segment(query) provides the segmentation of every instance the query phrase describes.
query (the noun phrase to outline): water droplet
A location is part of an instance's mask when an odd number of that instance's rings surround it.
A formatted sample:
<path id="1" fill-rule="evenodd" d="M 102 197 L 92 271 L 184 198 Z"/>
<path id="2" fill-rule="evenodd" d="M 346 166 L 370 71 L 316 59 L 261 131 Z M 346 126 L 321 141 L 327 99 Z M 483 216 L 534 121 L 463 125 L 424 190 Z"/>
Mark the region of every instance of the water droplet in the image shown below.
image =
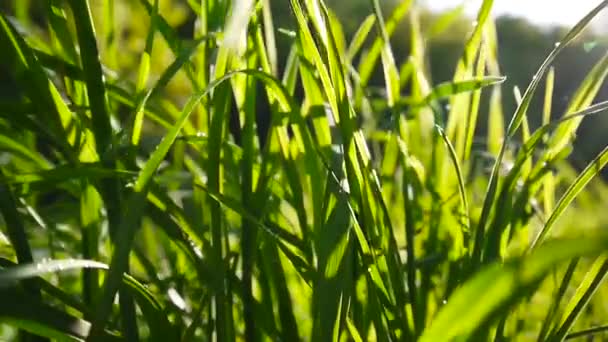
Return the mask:
<path id="1" fill-rule="evenodd" d="M 447 304 L 447 300 L 444 299 L 442 302 L 443 305 L 446 305 Z"/>
<path id="2" fill-rule="evenodd" d="M 559 42 L 557 42 L 554 44 L 555 48 L 559 47 L 561 43 Z"/>

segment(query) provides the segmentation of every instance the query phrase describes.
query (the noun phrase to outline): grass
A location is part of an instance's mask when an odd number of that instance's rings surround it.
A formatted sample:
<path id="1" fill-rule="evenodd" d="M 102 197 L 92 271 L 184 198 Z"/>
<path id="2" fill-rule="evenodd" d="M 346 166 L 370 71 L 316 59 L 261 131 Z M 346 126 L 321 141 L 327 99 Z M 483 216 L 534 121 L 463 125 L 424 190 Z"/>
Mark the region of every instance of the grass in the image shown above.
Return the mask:
<path id="1" fill-rule="evenodd" d="M 116 32 L 121 2 L 45 0 L 43 27 L 37 29 L 20 1 L 13 17 L 0 12 L 0 64 L 19 96 L 0 99 L 0 262 L 1 336 L 9 339 L 87 341 L 267 340 L 546 341 L 605 336 L 602 281 L 608 271 L 605 253 L 608 239 L 599 220 L 569 223 L 567 219 L 590 211 L 600 217 L 601 205 L 581 206 L 585 198 L 605 196 L 605 185 L 594 181 L 608 161 L 607 148 L 581 172 L 573 175 L 565 160 L 578 127 L 585 116 L 605 113 L 608 103 L 595 100 L 607 74 L 608 58 L 601 58 L 573 94 L 566 113 L 552 113 L 553 61 L 608 4 L 605 0 L 572 28 L 544 61 L 519 99 L 516 113 L 505 117 L 501 107 L 502 89 L 495 28 L 490 15 L 493 1 L 484 0 L 451 81 L 433 85 L 426 67 L 425 38 L 420 27 L 419 10 L 413 1 L 401 1 L 385 19 L 379 0 L 369 0 L 370 15 L 348 41 L 339 21 L 322 0 L 289 0 L 294 23 L 293 31 L 275 27 L 269 1 L 187 1 L 198 20 L 191 38 L 182 38 L 172 26 L 167 2 L 142 0 L 131 5 L 146 24 L 132 23 L 142 43 L 136 65 L 122 70 L 119 63 L 125 42 Z M 411 56 L 401 64 L 392 53 L 391 37 L 399 22 L 408 19 Z M 528 107 L 534 96 L 544 96 L 543 126 L 530 128 Z M 488 133 L 482 148 L 474 144 L 480 116 L 488 116 Z M 287 39 L 291 48 L 286 61 L 277 49 L 279 39 Z M 380 92 L 370 79 L 380 70 L 385 80 Z M 156 57 L 170 53 L 173 62 L 159 68 Z M 189 91 L 180 98 L 170 91 L 179 85 Z M 490 172 L 478 171 L 479 158 L 492 167 Z M 454 13 L 449 12 L 440 24 L 447 25 Z"/>

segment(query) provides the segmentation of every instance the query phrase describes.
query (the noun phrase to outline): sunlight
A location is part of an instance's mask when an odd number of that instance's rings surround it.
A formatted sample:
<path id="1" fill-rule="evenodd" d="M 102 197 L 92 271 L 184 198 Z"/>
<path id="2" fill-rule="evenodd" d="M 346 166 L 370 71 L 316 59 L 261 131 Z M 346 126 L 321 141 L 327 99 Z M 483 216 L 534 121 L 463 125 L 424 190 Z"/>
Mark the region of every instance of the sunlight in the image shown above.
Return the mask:
<path id="1" fill-rule="evenodd" d="M 565 0 L 494 0 L 494 13 L 499 15 L 504 14 L 509 14 L 517 16 L 522 16 L 535 23 L 544 25 L 551 24 L 560 24 L 569 26 L 573 25 L 579 20 L 595 6 L 601 2 L 598 0 L 579 0 L 575 1 Z M 423 0 L 422 3 L 435 10 L 441 10 L 459 5 L 466 1 L 458 0 Z M 469 0 L 466 6 L 466 12 L 472 15 L 479 7 L 481 0 Z"/>

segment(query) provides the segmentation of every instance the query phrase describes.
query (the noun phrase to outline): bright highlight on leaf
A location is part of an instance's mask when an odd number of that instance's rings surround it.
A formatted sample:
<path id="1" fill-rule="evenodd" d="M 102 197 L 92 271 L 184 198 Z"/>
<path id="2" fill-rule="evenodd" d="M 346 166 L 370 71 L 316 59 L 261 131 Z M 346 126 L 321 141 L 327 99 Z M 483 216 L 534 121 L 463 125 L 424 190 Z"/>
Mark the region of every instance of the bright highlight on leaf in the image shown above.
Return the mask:
<path id="1" fill-rule="evenodd" d="M 464 17 L 464 4 L 444 14 L 428 13 L 421 1 L 334 0 L 141 0 L 137 1 L 25 0 L 0 4 L 0 297 L 0 339 L 31 341 L 394 341 L 559 341 L 581 337 L 602 339 L 607 332 L 605 308 L 608 238 L 606 234 L 608 187 L 602 180 L 608 163 L 608 143 L 599 128 L 582 126 L 587 119 L 600 128 L 608 113 L 605 96 L 608 54 L 598 55 L 606 41 L 585 29 L 608 4 L 604 0 L 569 30 L 538 30 L 514 20 L 493 19 L 494 0 L 481 0 L 475 18 Z M 538 51 L 551 51 L 540 65 Z"/>

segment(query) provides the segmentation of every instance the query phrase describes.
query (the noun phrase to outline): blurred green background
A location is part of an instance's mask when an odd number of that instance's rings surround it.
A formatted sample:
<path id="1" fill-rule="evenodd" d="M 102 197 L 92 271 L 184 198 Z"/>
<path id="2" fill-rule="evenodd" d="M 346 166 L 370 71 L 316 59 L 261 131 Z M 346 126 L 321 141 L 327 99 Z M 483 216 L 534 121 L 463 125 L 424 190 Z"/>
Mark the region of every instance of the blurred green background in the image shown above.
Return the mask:
<path id="1" fill-rule="evenodd" d="M 514 112 L 516 102 L 513 93 L 514 86 L 524 91 L 541 62 L 568 28 L 555 25 L 549 26 L 536 25 L 523 18 L 500 15 L 496 20 L 499 45 L 499 60 L 502 74 L 508 78 L 503 85 L 503 106 L 506 117 Z M 434 84 L 451 78 L 474 20 L 457 8 L 438 13 L 425 10 L 425 1 L 418 1 L 422 6 L 420 16 L 428 53 L 428 70 Z M 102 42 L 101 49 L 112 49 L 111 53 L 104 53 L 104 64 L 122 76 L 136 78 L 139 53 L 144 49 L 148 18 L 138 0 L 115 1 L 118 21 L 111 26 L 101 21 L 95 23 L 98 30 L 112 30 L 112 41 Z M 553 103 L 554 113 L 563 113 L 573 91 L 592 67 L 594 63 L 608 49 L 608 36 L 596 29 L 583 35 L 559 57 L 555 64 L 556 76 Z M 585 120 L 579 130 L 570 159 L 574 167 L 579 169 L 600 152 L 608 125 L 608 116 L 594 116 Z M 343 23 L 346 37 L 350 39 L 358 26 L 371 12 L 368 0 L 330 0 L 326 1 Z M 16 16 L 25 31 L 45 27 L 42 2 L 33 0 L 0 1 L 0 9 Z M 172 26 L 176 27 L 184 39 L 192 38 L 196 16 L 188 5 L 188 0 L 166 0 L 160 2 L 162 14 Z M 409 44 L 408 23 L 404 20 L 397 29 L 393 37 L 393 49 L 399 65 L 408 54 Z M 286 30 L 295 27 L 288 1 L 270 1 L 273 9 L 275 25 Z M 174 56 L 160 39 L 154 47 L 151 71 L 156 76 L 173 61 Z M 176 104 L 182 103 L 192 91 L 182 75 L 178 75 L 168 88 L 169 97 L 175 100 Z M 541 120 L 542 98 L 537 95 L 528 114 L 532 128 L 537 127 Z M 290 37 L 287 31 L 278 36 L 279 65 L 284 63 L 289 52 Z M 12 97 L 15 88 L 0 69 L 0 96 Z M 100 12 L 93 17 L 102 18 L 103 0 L 93 0 L 93 10 Z M 478 135 L 483 137 L 487 117 L 481 112 Z M 608 100 L 608 85 L 604 85 L 595 101 Z M 390 14 L 397 1 L 382 1 L 385 13 Z M 383 81 L 380 68 L 371 83 L 381 86 Z M 152 76 L 150 82 L 156 81 Z"/>
<path id="2" fill-rule="evenodd" d="M 502 74 L 508 77 L 503 86 L 503 113 L 513 113 L 515 108 L 514 86 L 524 90 L 544 57 L 548 54 L 567 28 L 558 26 L 538 26 L 521 17 L 501 16 L 496 19 L 499 45 L 499 58 Z M 425 9 L 425 1 L 418 1 L 422 6 L 421 18 L 428 51 L 428 70 L 434 84 L 451 79 L 465 40 L 475 21 L 458 9 L 450 9 L 443 13 L 435 13 Z M 112 31 L 111 39 L 102 43 L 104 64 L 119 75 L 136 79 L 140 51 L 144 49 L 148 18 L 142 14 L 141 2 L 133 0 L 115 2 L 117 16 L 112 27 L 103 22 L 96 22 L 97 29 Z M 608 36 L 596 31 L 587 33 L 559 57 L 555 65 L 556 77 L 553 108 L 555 113 L 563 112 L 572 92 L 608 46 Z M 579 130 L 571 160 L 575 168 L 581 168 L 601 150 L 606 141 L 608 126 L 608 116 L 595 116 L 585 120 Z M 24 30 L 41 30 L 45 27 L 42 2 L 32 0 L 0 1 L 0 7 L 17 17 Z M 371 11 L 368 0 L 329 0 L 329 4 L 343 23 L 347 40 L 351 37 L 358 26 Z M 163 15 L 172 26 L 176 27 L 184 39 L 192 38 L 196 15 L 191 10 L 186 0 L 166 0 L 160 2 Z M 271 1 L 276 26 L 289 30 L 294 24 L 288 1 Z M 174 57 L 169 49 L 160 41 L 154 46 L 152 74 L 156 76 L 173 61 Z M 408 55 L 408 22 L 403 21 L 393 38 L 393 49 L 399 63 Z M 179 104 L 192 92 L 187 81 L 180 74 L 167 89 L 169 97 Z M 541 98 L 537 96 L 529 112 L 531 127 L 537 127 L 541 120 Z M 290 38 L 287 33 L 278 36 L 279 62 L 283 64 L 289 51 Z M 9 79 L 0 79 L 0 96 L 11 97 L 15 90 Z M 102 17 L 103 0 L 93 0 L 93 10 L 100 13 L 94 17 Z M 608 85 L 604 85 L 595 101 L 608 100 Z M 487 117 L 481 114 L 478 135 L 483 136 Z M 382 1 L 385 13 L 390 13 L 396 1 Z M 383 85 L 381 72 L 379 68 L 371 84 Z M 0 73 L 0 78 L 4 78 L 6 73 Z M 154 76 L 149 82 L 155 82 Z"/>
<path id="3" fill-rule="evenodd" d="M 564 35 L 568 28 L 556 26 L 537 26 L 521 18 L 504 16 L 496 19 L 498 38 L 500 73 L 508 78 L 503 85 L 503 110 L 507 118 L 515 111 L 516 103 L 514 89 L 525 89 L 542 61 Z M 112 1 L 116 22 L 104 22 L 107 0 L 90 0 L 99 37 L 107 37 L 98 42 L 106 72 L 116 83 L 127 82 L 134 83 L 137 79 L 141 53 L 144 49 L 150 19 L 139 0 Z M 474 19 L 466 16 L 459 9 L 438 13 L 427 11 L 421 1 L 420 19 L 428 55 L 426 69 L 433 85 L 451 79 L 469 33 L 474 28 Z M 556 79 L 552 106 L 555 117 L 564 112 L 572 94 L 596 62 L 608 50 L 608 37 L 596 32 L 585 33 L 560 56 L 555 64 Z M 0 10 L 16 18 L 14 23 L 35 47 L 37 39 L 49 42 L 44 2 L 36 0 L 0 1 Z M 581 169 L 601 151 L 606 141 L 605 131 L 608 127 L 608 117 L 599 115 L 587 118 L 579 129 L 570 160 L 575 169 Z M 604 199 L 608 197 L 608 189 L 604 186 L 594 188 L 577 199 L 578 208 L 561 222 L 566 227 L 580 228 L 581 217 L 586 221 L 586 226 L 601 227 L 608 223 L 608 216 L 600 209 Z M 197 3 L 201 0 L 161 0 L 160 12 L 171 26 L 176 27 L 183 40 L 193 39 L 197 16 L 187 2 Z M 355 30 L 371 12 L 369 0 L 326 0 L 343 25 L 347 40 L 351 40 Z M 277 42 L 279 67 L 285 63 L 293 37 L 291 31 L 295 26 L 287 0 L 268 0 L 272 5 L 273 20 L 280 31 Z M 180 108 L 194 90 L 184 74 L 178 74 L 165 90 L 161 105 Z M 175 57 L 164 41 L 157 38 L 152 52 L 149 85 L 154 83 Z M 392 47 L 399 66 L 409 54 L 409 24 L 405 21 L 400 23 L 392 39 Z M 0 68 L 0 100 L 15 97 L 19 90 L 9 77 L 10 73 Z M 532 128 L 540 126 L 543 96 L 536 96 L 528 112 L 528 117 Z M 487 126 L 487 114 L 480 112 L 477 135 L 481 142 Z M 384 89 L 382 69 L 378 68 L 370 84 Z M 211 17 L 211 29 L 220 32 L 223 28 L 224 18 Z M 389 16 L 398 0 L 384 0 L 382 10 Z M 568 168 L 560 169 L 559 177 L 572 179 L 578 174 Z M 595 102 L 608 100 L 608 85 L 604 84 Z M 263 121 L 268 110 L 260 100 L 258 115 Z M 147 134 L 143 139 L 153 139 L 146 144 L 151 148 L 157 143 L 155 134 Z M 606 292 L 601 291 L 597 302 L 605 302 Z M 600 307 L 598 317 L 604 318 L 606 307 Z M 149 131 L 155 129 L 151 123 L 147 123 Z M 123 113 L 119 110 L 116 116 L 120 119 Z M 542 85 L 537 94 L 543 94 Z M 489 97 L 484 96 L 482 101 L 488 101 Z M 482 105 L 483 111 L 490 106 Z"/>

